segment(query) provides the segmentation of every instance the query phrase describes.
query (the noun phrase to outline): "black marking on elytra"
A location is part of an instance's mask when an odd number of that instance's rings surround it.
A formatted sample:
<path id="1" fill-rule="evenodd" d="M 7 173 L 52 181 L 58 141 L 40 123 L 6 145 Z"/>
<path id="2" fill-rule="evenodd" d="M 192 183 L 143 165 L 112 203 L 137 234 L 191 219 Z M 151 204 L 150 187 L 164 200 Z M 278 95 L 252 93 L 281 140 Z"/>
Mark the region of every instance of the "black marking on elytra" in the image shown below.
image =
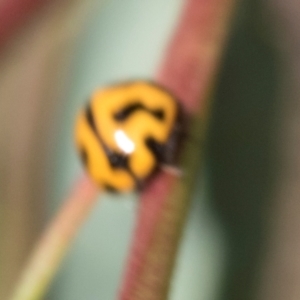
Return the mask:
<path id="1" fill-rule="evenodd" d="M 154 138 L 150 137 L 148 137 L 147 139 L 146 137 L 145 143 L 148 148 L 153 154 L 158 162 L 161 162 L 165 160 L 165 145 L 156 141 Z"/>
<path id="2" fill-rule="evenodd" d="M 109 184 L 103 184 L 104 191 L 105 189 L 107 192 L 114 193 L 118 193 L 118 190 L 113 186 Z"/>
<path id="3" fill-rule="evenodd" d="M 155 110 L 151 111 L 151 115 L 152 113 L 154 117 L 159 120 L 163 121 L 165 118 L 165 114 L 163 110 L 157 109 L 159 110 Z"/>
<path id="4" fill-rule="evenodd" d="M 141 185 L 141 182 L 132 171 L 129 165 L 128 161 L 129 157 L 113 151 L 111 151 L 104 142 L 101 137 L 97 130 L 92 110 L 90 104 L 89 104 L 86 109 L 86 115 L 87 121 L 105 152 L 108 158 L 111 167 L 115 169 L 122 169 L 127 171 L 133 179 L 135 181 L 137 189 L 139 189 Z M 112 185 L 108 184 L 105 185 L 106 190 L 111 191 L 118 191 Z"/>
<path id="5" fill-rule="evenodd" d="M 91 106 L 89 103 L 86 108 L 86 117 L 89 124 L 93 131 L 97 136 L 98 138 L 99 136 L 96 126 L 94 118 L 92 111 Z"/>
<path id="6" fill-rule="evenodd" d="M 86 109 L 86 117 L 88 122 L 90 126 L 97 138 L 104 150 L 109 160 L 110 164 L 112 168 L 120 168 L 127 169 L 128 163 L 128 158 L 125 156 L 115 152 L 111 151 L 106 145 L 102 139 L 96 127 L 96 126 L 93 113 L 91 107 L 90 103 Z"/>
<path id="7" fill-rule="evenodd" d="M 109 159 L 111 167 L 116 168 L 128 169 L 128 156 L 125 156 L 118 153 L 109 151 Z"/>
<path id="8" fill-rule="evenodd" d="M 88 161 L 88 154 L 85 148 L 81 147 L 80 150 L 80 156 L 82 161 L 85 167 L 86 165 L 87 167 Z"/>
<path id="9" fill-rule="evenodd" d="M 115 152 L 110 152 L 109 156 L 110 166 L 113 168 L 126 170 L 133 179 L 135 182 L 136 188 L 137 190 L 141 190 L 142 185 L 142 181 L 136 176 L 130 167 L 129 162 L 129 157 L 127 156 L 122 155 Z"/>
<path id="10" fill-rule="evenodd" d="M 139 110 L 143 110 L 148 112 L 154 116 L 157 119 L 161 121 L 163 121 L 165 118 L 165 114 L 163 110 L 161 109 L 150 109 L 143 105 L 140 100 L 135 100 L 130 104 L 128 105 L 124 108 L 118 112 L 114 114 L 114 116 L 115 120 L 119 121 L 123 121 L 127 119 L 130 115 Z"/>
<path id="11" fill-rule="evenodd" d="M 180 150 L 185 141 L 186 132 L 187 124 L 188 121 L 180 108 L 177 109 L 177 114 L 175 120 L 175 122 L 170 133 L 168 140 L 166 144 L 166 149 L 165 160 L 164 162 L 168 165 L 173 165 L 177 163 L 179 154 L 180 154 Z"/>
<path id="12" fill-rule="evenodd" d="M 144 108 L 144 106 L 140 103 L 136 102 L 128 105 L 126 107 L 114 114 L 114 119 L 118 121 L 123 121 L 128 118 L 131 114 L 138 110 L 143 110 Z"/>
<path id="13" fill-rule="evenodd" d="M 146 146 L 148 147 L 155 157 L 158 163 L 163 163 L 169 165 L 175 165 L 180 151 L 181 146 L 184 141 L 185 133 L 185 127 L 186 125 L 184 121 L 184 116 L 182 111 L 179 106 L 178 106 L 174 124 L 171 130 L 168 138 L 165 143 L 160 143 L 152 137 L 147 137 L 145 141 Z"/>

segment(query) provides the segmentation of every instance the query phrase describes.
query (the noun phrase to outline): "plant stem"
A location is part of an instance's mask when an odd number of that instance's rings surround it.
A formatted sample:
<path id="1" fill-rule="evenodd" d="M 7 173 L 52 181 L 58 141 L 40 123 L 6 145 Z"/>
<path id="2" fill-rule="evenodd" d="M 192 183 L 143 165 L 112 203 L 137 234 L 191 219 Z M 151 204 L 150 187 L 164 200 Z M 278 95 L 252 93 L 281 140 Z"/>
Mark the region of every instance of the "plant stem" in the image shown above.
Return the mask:
<path id="1" fill-rule="evenodd" d="M 170 282 L 179 243 L 189 206 L 190 200 L 199 166 L 202 149 L 202 141 L 206 130 L 209 104 L 212 85 L 215 79 L 220 59 L 225 44 L 235 0 L 188 0 L 180 23 L 168 50 L 158 76 L 158 82 L 170 89 L 181 101 L 182 105 L 192 121 L 189 125 L 188 135 L 198 139 L 199 143 L 193 144 L 189 141 L 185 146 L 181 159 L 181 166 L 184 174 L 181 179 L 168 174 L 162 174 L 148 186 L 142 196 L 133 244 L 129 258 L 119 298 L 123 300 L 161 300 L 166 299 L 168 295 Z"/>
<path id="2" fill-rule="evenodd" d="M 14 300 L 36 300 L 41 298 L 57 270 L 64 255 L 77 232 L 91 209 L 96 202 L 97 196 L 99 190 L 88 178 L 84 176 L 76 183 L 70 195 L 61 209 L 59 213 L 50 225 L 33 252 L 32 256 L 27 265 L 13 296 L 9 299 Z"/>

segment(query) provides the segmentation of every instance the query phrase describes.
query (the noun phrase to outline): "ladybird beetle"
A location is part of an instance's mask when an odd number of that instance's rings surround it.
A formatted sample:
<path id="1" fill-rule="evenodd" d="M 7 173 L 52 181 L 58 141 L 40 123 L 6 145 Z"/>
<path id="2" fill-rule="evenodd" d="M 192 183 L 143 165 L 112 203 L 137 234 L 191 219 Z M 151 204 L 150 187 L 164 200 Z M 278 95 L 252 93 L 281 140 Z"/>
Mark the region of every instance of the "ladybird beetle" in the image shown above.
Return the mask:
<path id="1" fill-rule="evenodd" d="M 92 178 L 101 188 L 111 191 L 124 192 L 141 188 L 146 180 L 163 164 L 170 165 L 174 159 L 179 141 L 180 123 L 180 113 L 179 104 L 171 94 L 163 88 L 153 83 L 141 81 L 120 84 L 97 90 L 92 95 L 85 109 L 80 112 L 76 122 L 75 135 L 76 145 L 87 171 Z"/>

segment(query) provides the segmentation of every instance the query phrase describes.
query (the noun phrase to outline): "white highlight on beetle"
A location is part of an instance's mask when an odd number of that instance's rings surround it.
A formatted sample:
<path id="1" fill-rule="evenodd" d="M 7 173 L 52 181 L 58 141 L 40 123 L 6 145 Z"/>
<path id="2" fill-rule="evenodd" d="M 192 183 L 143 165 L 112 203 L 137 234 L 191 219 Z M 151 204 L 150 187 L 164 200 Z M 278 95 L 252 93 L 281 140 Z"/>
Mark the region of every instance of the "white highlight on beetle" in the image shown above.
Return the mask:
<path id="1" fill-rule="evenodd" d="M 114 135 L 115 139 L 115 140 L 117 144 L 126 154 L 130 154 L 135 150 L 135 146 L 133 142 L 130 139 L 124 132 L 123 130 L 117 130 Z"/>

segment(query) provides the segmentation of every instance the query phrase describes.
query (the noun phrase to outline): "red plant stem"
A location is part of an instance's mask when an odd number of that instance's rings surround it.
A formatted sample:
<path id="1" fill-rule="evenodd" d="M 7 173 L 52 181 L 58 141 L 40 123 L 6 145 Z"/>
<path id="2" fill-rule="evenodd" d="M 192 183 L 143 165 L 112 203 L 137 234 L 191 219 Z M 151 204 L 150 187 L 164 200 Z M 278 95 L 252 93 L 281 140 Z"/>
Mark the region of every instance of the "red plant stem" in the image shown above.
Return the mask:
<path id="1" fill-rule="evenodd" d="M 161 69 L 157 77 L 157 81 L 174 92 L 180 100 L 187 113 L 193 115 L 197 112 L 204 113 L 205 103 L 214 80 L 229 26 L 230 15 L 233 8 L 234 0 L 188 0 L 175 35 L 168 49 Z M 169 203 L 168 196 L 177 180 L 174 176 L 163 173 L 151 183 L 143 194 L 141 200 L 136 229 L 133 240 L 133 244 L 130 254 L 119 299 L 123 300 L 146 299 L 164 299 L 166 294 L 165 290 L 168 286 L 168 282 L 161 281 L 170 281 L 172 271 L 173 261 L 177 248 L 182 225 L 180 218 L 184 219 L 186 211 L 177 211 Z M 164 244 L 158 248 L 157 243 Z M 185 204 L 177 205 L 178 209 Z M 169 213 L 174 215 L 166 217 Z"/>
<path id="2" fill-rule="evenodd" d="M 0 4 L 0 46 L 2 46 L 7 40 L 24 22 L 34 11 L 36 9 L 41 5 L 48 1 L 32 0 L 3 0 Z"/>
<path id="3" fill-rule="evenodd" d="M 183 14 L 175 35 L 170 44 L 160 71 L 158 72 L 157 80 L 172 91 L 178 96 L 188 113 L 194 114 L 197 111 L 202 110 L 201 106 L 204 102 L 206 94 L 210 87 L 218 66 L 228 29 L 228 18 L 232 8 L 234 0 L 188 0 Z"/>
<path id="4" fill-rule="evenodd" d="M 164 204 L 164 200 L 168 194 L 169 189 L 174 181 L 174 177 L 166 174 L 166 172 L 158 175 L 150 186 L 143 194 L 141 205 L 139 207 L 137 224 L 134 239 L 133 246 L 129 260 L 126 273 L 124 278 L 125 282 L 121 294 L 120 299 L 135 299 L 131 296 L 133 295 L 138 276 L 142 273 L 145 266 L 145 259 L 155 228 L 155 224 L 157 224 Z"/>

